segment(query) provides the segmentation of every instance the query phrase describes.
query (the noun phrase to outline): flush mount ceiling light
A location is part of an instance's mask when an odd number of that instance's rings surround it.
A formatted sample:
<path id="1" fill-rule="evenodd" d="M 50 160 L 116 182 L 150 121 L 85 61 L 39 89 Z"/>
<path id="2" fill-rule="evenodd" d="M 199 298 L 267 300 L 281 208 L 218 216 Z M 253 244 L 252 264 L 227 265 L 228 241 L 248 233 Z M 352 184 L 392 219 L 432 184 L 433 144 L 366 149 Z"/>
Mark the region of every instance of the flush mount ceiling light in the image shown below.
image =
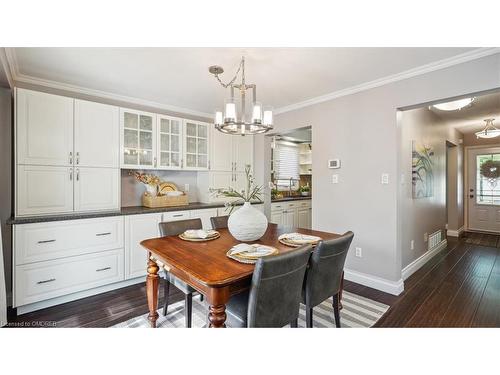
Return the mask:
<path id="1" fill-rule="evenodd" d="M 500 130 L 496 128 L 493 124 L 494 119 L 487 119 L 483 120 L 486 122 L 485 128 L 481 131 L 475 133 L 478 139 L 481 138 L 492 138 L 496 137 L 500 135 Z"/>
<path id="2" fill-rule="evenodd" d="M 469 106 L 475 99 L 476 98 L 472 97 L 470 98 L 466 98 L 453 101 L 444 103 L 437 104 L 433 105 L 433 107 L 439 110 L 444 111 L 451 111 L 460 110 L 465 107 Z"/>
<path id="3" fill-rule="evenodd" d="M 218 66 L 210 66 L 209 70 L 224 88 L 230 88 L 230 99 L 225 100 L 224 113 L 216 109 L 215 116 L 215 127 L 220 131 L 227 134 L 240 135 L 250 134 L 251 135 L 265 133 L 273 128 L 273 112 L 271 107 L 263 108 L 262 104 L 257 102 L 256 93 L 256 84 L 246 84 L 245 79 L 245 60 L 243 56 L 239 67 L 234 77 L 227 84 L 223 83 L 219 77 L 224 71 L 222 67 Z M 252 102 L 251 113 L 247 113 L 246 100 L 246 91 L 252 89 Z M 238 111 L 234 93 L 235 89 L 240 90 L 241 100 L 240 108 Z M 241 70 L 241 84 L 234 84 L 239 74 Z"/>

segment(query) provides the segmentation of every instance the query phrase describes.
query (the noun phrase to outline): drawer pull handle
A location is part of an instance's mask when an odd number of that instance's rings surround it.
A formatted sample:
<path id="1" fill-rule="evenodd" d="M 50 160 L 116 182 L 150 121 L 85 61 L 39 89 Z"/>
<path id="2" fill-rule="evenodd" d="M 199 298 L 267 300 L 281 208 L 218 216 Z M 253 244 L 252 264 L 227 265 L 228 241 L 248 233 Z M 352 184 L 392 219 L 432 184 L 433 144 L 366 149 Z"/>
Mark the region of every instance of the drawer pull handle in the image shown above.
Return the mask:
<path id="1" fill-rule="evenodd" d="M 43 284 L 55 281 L 56 279 L 54 278 L 49 279 L 36 282 L 38 283 L 36 284 Z"/>
<path id="2" fill-rule="evenodd" d="M 177 215 L 173 215 L 173 217 L 181 217 L 184 215 L 182 214 L 175 214 Z"/>
<path id="3" fill-rule="evenodd" d="M 96 269 L 96 272 L 99 272 L 109 270 L 112 268 L 110 267 L 103 267 L 105 268 Z"/>
<path id="4" fill-rule="evenodd" d="M 97 233 L 96 236 L 102 236 L 111 235 L 111 232 L 106 232 L 102 233 Z"/>
<path id="5" fill-rule="evenodd" d="M 37 242 L 40 244 L 49 243 L 57 241 L 54 239 L 50 239 L 52 240 L 43 240 Z"/>

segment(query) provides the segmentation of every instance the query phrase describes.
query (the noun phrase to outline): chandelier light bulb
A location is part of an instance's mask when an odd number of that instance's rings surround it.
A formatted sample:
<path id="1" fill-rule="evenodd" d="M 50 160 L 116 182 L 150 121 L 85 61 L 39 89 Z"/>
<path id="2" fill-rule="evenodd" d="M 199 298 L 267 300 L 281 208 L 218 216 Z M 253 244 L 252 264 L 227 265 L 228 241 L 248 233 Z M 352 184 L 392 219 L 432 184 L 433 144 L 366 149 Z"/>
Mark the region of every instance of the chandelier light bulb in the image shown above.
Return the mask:
<path id="1" fill-rule="evenodd" d="M 214 123 L 217 125 L 219 125 L 223 124 L 223 115 L 222 111 L 216 111 L 215 114 L 215 119 Z"/>
<path id="2" fill-rule="evenodd" d="M 252 123 L 257 124 L 261 124 L 262 122 L 262 107 L 261 103 L 256 102 L 253 104 L 252 119 Z"/>
<path id="3" fill-rule="evenodd" d="M 272 126 L 273 124 L 273 113 L 272 109 L 268 108 L 265 110 L 264 111 L 264 115 L 263 124 L 268 126 Z"/>

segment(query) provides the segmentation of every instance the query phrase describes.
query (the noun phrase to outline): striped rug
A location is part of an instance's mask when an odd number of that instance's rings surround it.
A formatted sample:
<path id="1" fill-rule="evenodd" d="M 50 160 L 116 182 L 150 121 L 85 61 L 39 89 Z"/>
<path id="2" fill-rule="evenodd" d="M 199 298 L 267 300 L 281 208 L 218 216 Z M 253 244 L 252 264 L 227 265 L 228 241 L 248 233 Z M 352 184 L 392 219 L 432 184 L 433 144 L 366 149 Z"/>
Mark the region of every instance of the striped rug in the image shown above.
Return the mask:
<path id="1" fill-rule="evenodd" d="M 355 294 L 344 291 L 342 299 L 343 308 L 340 312 L 341 318 L 341 326 L 351 328 L 372 327 L 382 316 L 388 310 L 389 306 L 360 296 Z M 159 317 L 157 323 L 157 328 L 182 328 L 185 326 L 184 311 L 184 301 L 179 301 L 169 306 L 167 317 L 162 316 L 162 309 L 158 310 Z M 329 327 L 335 327 L 333 316 L 332 299 L 329 299 L 318 306 L 314 308 L 314 327 L 328 328 Z M 197 328 L 202 327 L 207 324 L 207 315 L 208 307 L 205 302 L 200 302 L 198 295 L 193 298 L 193 307 L 192 326 Z M 112 327 L 119 328 L 146 328 L 150 326 L 146 314 L 116 325 Z M 305 327 L 305 306 L 301 305 L 298 324 L 299 327 Z"/>

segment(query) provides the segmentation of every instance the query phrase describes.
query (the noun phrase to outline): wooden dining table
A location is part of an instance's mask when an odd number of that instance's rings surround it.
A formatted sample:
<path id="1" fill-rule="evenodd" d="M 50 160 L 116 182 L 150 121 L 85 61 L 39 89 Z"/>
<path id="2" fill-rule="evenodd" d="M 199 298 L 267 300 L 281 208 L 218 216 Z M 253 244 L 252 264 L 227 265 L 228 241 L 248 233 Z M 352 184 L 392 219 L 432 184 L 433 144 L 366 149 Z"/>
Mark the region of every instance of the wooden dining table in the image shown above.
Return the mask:
<path id="1" fill-rule="evenodd" d="M 230 233 L 227 229 L 219 229 L 220 237 L 214 240 L 199 242 L 186 241 L 176 236 L 171 236 L 142 240 L 141 245 L 149 252 L 146 281 L 150 326 L 155 328 L 158 315 L 159 266 L 156 261 L 161 262 L 168 271 L 192 287 L 205 297 L 209 305 L 208 314 L 209 327 L 217 328 L 225 327 L 226 315 L 225 311 L 227 303 L 231 297 L 250 288 L 254 265 L 241 263 L 227 257 L 226 252 L 239 242 Z M 339 237 L 339 234 L 298 228 L 282 227 L 275 224 L 269 224 L 267 230 L 262 238 L 254 242 L 261 244 L 275 247 L 282 253 L 293 251 L 295 248 L 281 244 L 278 239 L 281 234 L 293 232 L 317 236 L 323 239 L 333 239 Z"/>

